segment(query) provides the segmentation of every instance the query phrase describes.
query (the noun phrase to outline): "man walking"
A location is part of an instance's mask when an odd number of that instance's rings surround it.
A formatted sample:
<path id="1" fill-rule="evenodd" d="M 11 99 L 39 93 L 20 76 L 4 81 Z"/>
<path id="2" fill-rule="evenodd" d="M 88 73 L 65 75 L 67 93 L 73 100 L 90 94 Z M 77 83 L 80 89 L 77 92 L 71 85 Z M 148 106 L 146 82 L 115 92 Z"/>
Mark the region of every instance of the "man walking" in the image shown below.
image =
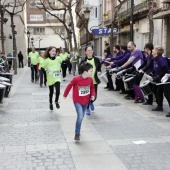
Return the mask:
<path id="1" fill-rule="evenodd" d="M 35 47 L 33 45 L 32 50 L 29 54 L 29 56 L 31 63 L 31 81 L 34 82 L 34 76 L 35 78 L 35 82 L 37 78 L 37 66 L 39 55 L 39 53 L 35 51 Z"/>
<path id="2" fill-rule="evenodd" d="M 23 69 L 23 55 L 21 51 L 18 53 L 19 66 L 20 69 L 21 67 L 21 65 Z"/>

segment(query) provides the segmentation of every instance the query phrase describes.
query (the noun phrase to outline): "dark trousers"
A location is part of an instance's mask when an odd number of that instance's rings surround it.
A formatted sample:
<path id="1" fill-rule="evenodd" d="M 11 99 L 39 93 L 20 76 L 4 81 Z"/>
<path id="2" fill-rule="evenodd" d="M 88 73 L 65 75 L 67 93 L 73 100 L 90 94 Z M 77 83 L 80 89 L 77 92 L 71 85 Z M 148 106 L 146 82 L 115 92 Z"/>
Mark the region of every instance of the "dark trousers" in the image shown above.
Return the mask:
<path id="1" fill-rule="evenodd" d="M 163 99 L 164 85 L 160 85 L 158 86 L 154 85 L 153 90 L 153 92 L 156 98 L 156 102 L 159 107 L 162 107 L 163 105 Z"/>
<path id="2" fill-rule="evenodd" d="M 23 62 L 23 60 L 19 60 L 19 68 L 23 67 L 22 68 L 24 67 Z"/>
<path id="3" fill-rule="evenodd" d="M 97 98 L 98 85 L 99 84 L 94 84 L 95 91 L 96 97 L 94 101 L 92 101 L 90 100 L 88 105 L 87 107 L 89 110 L 89 107 L 90 103 L 94 103 Z"/>
<path id="4" fill-rule="evenodd" d="M 153 93 L 152 93 L 148 95 L 148 99 L 147 102 L 152 104 L 153 102 Z M 153 87 L 154 85 L 150 83 L 149 86 L 152 92 L 153 92 Z"/>
<path id="5" fill-rule="evenodd" d="M 9 66 L 9 70 L 11 70 L 12 65 L 12 61 L 8 61 Z"/>
<path id="6" fill-rule="evenodd" d="M 62 63 L 61 68 L 62 66 L 62 73 L 64 79 L 66 77 L 67 65 L 67 64 Z"/>
<path id="7" fill-rule="evenodd" d="M 72 67 L 72 65 L 69 61 L 68 65 L 68 69 L 69 73 L 71 73 Z"/>
<path id="8" fill-rule="evenodd" d="M 46 75 L 46 71 L 43 69 L 39 70 L 39 71 L 40 85 L 42 85 L 43 84 L 43 80 L 44 80 L 44 85 L 46 85 L 46 80 L 47 82 Z"/>
<path id="9" fill-rule="evenodd" d="M 56 83 L 50 86 L 49 87 L 49 101 L 51 105 L 53 101 L 54 88 L 55 88 L 56 94 L 55 98 L 55 102 L 58 102 L 60 93 L 60 82 L 56 82 Z"/>
<path id="10" fill-rule="evenodd" d="M 113 76 L 109 74 L 109 71 L 107 71 L 107 76 L 108 80 L 107 87 L 110 89 L 114 89 L 113 84 L 112 77 Z"/>
<path id="11" fill-rule="evenodd" d="M 115 79 L 116 89 L 118 90 L 122 90 L 120 91 L 125 92 L 124 82 L 123 82 L 122 78 L 118 79 L 118 78 Z"/>
<path id="12" fill-rule="evenodd" d="M 165 84 L 164 87 L 164 95 L 168 102 L 170 108 L 170 84 Z"/>
<path id="13" fill-rule="evenodd" d="M 34 80 L 34 75 L 36 80 L 37 78 L 37 65 L 31 65 L 31 78 L 33 82 Z"/>

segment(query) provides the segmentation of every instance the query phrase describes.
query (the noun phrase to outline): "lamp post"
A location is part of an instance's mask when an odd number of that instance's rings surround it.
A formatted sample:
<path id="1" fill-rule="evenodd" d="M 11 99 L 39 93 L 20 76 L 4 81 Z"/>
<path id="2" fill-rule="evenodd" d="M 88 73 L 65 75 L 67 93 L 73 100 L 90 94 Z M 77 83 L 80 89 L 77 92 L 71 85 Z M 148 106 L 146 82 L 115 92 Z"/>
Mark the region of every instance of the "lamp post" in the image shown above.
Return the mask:
<path id="1" fill-rule="evenodd" d="M 31 32 L 27 31 L 28 44 L 27 51 L 28 55 L 29 55 L 29 51 L 30 39 L 30 33 Z M 28 67 L 30 67 L 30 58 L 28 56 Z"/>
<path id="2" fill-rule="evenodd" d="M 86 9 L 84 11 L 84 17 L 86 21 L 85 28 L 86 26 L 86 45 L 88 45 L 88 21 L 90 17 L 90 12 L 91 12 L 89 8 L 90 7 L 86 7 Z"/>
<path id="3" fill-rule="evenodd" d="M 35 45 L 33 44 L 34 42 L 34 38 L 32 36 L 31 41 L 32 47 Z"/>
<path id="4" fill-rule="evenodd" d="M 130 22 L 130 41 L 133 41 L 133 18 L 134 4 L 134 0 L 131 0 L 131 9 Z"/>

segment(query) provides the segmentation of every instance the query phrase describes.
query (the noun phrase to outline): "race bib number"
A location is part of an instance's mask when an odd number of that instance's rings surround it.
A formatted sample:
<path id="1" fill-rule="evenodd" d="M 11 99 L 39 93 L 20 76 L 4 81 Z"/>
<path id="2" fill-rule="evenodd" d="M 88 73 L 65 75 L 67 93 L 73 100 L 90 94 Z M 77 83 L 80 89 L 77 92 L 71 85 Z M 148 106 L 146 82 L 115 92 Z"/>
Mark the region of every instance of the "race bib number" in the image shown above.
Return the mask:
<path id="1" fill-rule="evenodd" d="M 86 96 L 90 94 L 90 86 L 80 86 L 82 87 L 78 87 L 79 91 L 79 96 Z"/>
<path id="2" fill-rule="evenodd" d="M 60 71 L 55 71 L 54 74 L 54 78 L 59 78 L 60 76 Z"/>

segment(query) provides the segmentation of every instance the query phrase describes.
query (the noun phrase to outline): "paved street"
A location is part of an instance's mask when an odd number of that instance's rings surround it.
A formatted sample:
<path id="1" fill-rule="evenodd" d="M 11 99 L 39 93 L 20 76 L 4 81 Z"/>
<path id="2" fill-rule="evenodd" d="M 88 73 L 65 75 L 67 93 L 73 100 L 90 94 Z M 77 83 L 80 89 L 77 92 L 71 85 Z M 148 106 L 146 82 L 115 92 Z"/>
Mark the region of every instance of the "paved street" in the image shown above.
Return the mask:
<path id="1" fill-rule="evenodd" d="M 68 74 L 67 81 L 61 84 L 61 94 L 60 99 L 61 109 L 50 111 L 48 107 L 48 87 L 40 88 L 38 84 L 31 83 L 30 78 L 30 68 L 25 67 L 24 69 L 19 69 L 17 76 L 14 76 L 14 81 L 11 93 L 9 98 L 5 98 L 3 105 L 0 105 L 0 170 L 87 170 L 170 170 L 170 118 L 164 117 L 169 110 L 166 100 L 163 113 L 150 111 L 153 106 L 143 106 L 140 104 L 134 104 L 133 101 L 127 101 L 122 98 L 125 97 L 117 92 L 110 92 L 103 89 L 104 84 L 100 84 L 98 99 L 95 104 L 96 109 L 91 116 L 85 116 L 82 128 L 81 138 L 80 142 L 74 142 L 74 129 L 76 116 L 71 97 L 71 93 L 65 101 L 62 97 L 63 91 L 67 83 L 73 76 Z M 138 145 L 131 142 L 140 140 L 146 141 L 146 144 Z"/>

